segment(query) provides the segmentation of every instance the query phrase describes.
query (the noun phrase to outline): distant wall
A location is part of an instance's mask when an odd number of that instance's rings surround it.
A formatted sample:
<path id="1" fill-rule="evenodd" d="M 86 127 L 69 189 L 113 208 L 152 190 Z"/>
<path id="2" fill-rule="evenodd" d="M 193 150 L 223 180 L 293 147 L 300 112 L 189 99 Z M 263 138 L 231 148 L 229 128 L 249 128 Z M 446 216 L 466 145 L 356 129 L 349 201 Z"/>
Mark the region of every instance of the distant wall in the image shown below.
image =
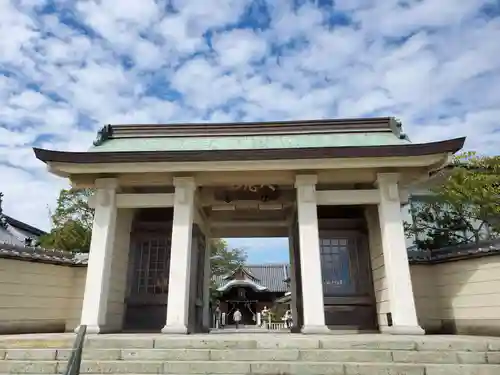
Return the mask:
<path id="1" fill-rule="evenodd" d="M 86 267 L 72 267 L 14 259 L 0 258 L 0 333 L 45 332 L 60 332 L 76 327 L 79 317 L 79 306 L 82 296 Z"/>
<path id="2" fill-rule="evenodd" d="M 483 256 L 471 256 L 459 259 L 424 265 L 412 265 L 411 270 L 416 304 L 419 321 L 428 332 L 495 335 L 500 337 L 500 253 Z"/>

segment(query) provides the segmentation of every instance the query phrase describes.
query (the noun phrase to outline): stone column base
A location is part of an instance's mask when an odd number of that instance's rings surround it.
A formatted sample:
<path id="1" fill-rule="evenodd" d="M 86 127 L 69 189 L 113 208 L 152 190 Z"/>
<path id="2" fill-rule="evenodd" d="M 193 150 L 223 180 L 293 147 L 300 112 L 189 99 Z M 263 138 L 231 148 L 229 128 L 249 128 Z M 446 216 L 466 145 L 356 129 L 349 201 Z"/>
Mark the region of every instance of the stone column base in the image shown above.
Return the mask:
<path id="1" fill-rule="evenodd" d="M 161 333 L 166 334 L 188 334 L 188 330 L 187 326 L 183 325 L 166 325 L 162 328 Z"/>
<path id="2" fill-rule="evenodd" d="M 304 325 L 301 330 L 301 333 L 306 334 L 328 334 L 331 332 L 330 331 L 326 325 Z"/>
<path id="3" fill-rule="evenodd" d="M 424 335 L 426 334 L 424 329 L 419 326 L 397 326 L 387 327 L 380 331 L 383 333 L 386 333 L 394 335 Z"/>

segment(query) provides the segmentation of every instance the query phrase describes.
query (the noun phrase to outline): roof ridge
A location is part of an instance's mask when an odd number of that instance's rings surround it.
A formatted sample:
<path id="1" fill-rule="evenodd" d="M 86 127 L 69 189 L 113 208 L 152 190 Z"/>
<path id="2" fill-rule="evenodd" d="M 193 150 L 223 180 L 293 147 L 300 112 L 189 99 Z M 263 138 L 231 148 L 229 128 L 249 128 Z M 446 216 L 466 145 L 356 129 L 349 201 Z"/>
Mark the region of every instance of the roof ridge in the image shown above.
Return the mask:
<path id="1" fill-rule="evenodd" d="M 325 133 L 364 132 L 390 132 L 399 137 L 403 136 L 400 122 L 392 117 L 374 117 L 370 118 L 341 118 L 277 121 L 239 122 L 211 123 L 212 122 L 198 123 L 143 124 L 107 124 L 98 131 L 94 146 L 98 146 L 111 139 L 125 138 L 188 137 L 220 136 L 271 135 L 284 135 L 309 133 L 313 132 L 321 134 Z"/>
<path id="2" fill-rule="evenodd" d="M 24 230 L 33 232 L 38 235 L 42 235 L 47 234 L 47 232 L 41 229 L 14 218 L 11 216 L 5 214 L 3 215 L 6 219 L 8 224 L 14 227 L 17 227 Z"/>
<path id="3" fill-rule="evenodd" d="M 288 266 L 291 264 L 289 263 L 281 263 L 275 262 L 277 263 L 264 263 L 246 264 L 242 266 L 245 267 L 261 267 L 276 266 L 276 267 L 280 266 L 280 267 L 284 266 Z"/>

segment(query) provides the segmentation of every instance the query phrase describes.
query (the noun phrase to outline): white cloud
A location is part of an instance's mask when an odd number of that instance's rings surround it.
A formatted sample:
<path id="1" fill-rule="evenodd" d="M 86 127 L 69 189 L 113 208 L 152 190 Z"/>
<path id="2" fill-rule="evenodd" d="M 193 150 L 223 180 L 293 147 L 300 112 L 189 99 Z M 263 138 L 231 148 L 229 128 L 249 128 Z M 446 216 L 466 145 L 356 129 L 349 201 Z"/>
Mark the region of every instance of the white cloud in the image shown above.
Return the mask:
<path id="1" fill-rule="evenodd" d="M 500 45 L 497 41 L 500 34 L 500 11 L 493 1 L 444 0 L 439 2 L 428 0 L 336 0 L 333 7 L 320 7 L 314 0 L 295 7 L 287 0 L 261 1 L 241 0 L 158 0 L 130 1 L 0 0 L 0 191 L 4 191 L 7 214 L 48 229 L 47 205 L 54 205 L 57 192 L 66 182 L 48 174 L 43 164 L 35 160 L 31 150 L 32 145 L 61 150 L 86 150 L 90 145 L 98 128 L 107 123 L 149 123 L 207 120 L 211 121 L 297 119 L 322 117 L 363 116 L 375 114 L 394 115 L 402 119 L 406 130 L 414 141 L 426 141 L 464 135 L 468 136 L 467 148 L 486 153 L 498 153 L 500 138 L 499 112 L 500 104 Z"/>
<path id="2" fill-rule="evenodd" d="M 213 49 L 217 52 L 219 65 L 229 68 L 246 68 L 248 64 L 260 60 L 266 54 L 267 44 L 265 40 L 250 30 L 231 30 L 233 31 L 226 32 L 216 35 L 213 41 Z"/>

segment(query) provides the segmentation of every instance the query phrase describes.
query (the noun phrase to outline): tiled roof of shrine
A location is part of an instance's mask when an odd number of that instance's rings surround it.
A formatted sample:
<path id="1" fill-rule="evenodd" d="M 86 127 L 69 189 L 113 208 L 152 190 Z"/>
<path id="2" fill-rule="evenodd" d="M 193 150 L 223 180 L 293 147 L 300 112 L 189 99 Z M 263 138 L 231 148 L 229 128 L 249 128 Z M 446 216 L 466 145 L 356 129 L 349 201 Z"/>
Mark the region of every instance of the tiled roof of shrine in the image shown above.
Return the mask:
<path id="1" fill-rule="evenodd" d="M 290 277 L 290 267 L 288 264 L 280 263 L 278 264 L 263 264 L 245 265 L 243 268 L 249 273 L 255 277 L 257 283 L 265 287 L 272 292 L 285 292 L 289 289 L 285 280 Z M 219 287 L 230 281 L 222 275 L 218 276 L 214 276 L 214 280 Z"/>

